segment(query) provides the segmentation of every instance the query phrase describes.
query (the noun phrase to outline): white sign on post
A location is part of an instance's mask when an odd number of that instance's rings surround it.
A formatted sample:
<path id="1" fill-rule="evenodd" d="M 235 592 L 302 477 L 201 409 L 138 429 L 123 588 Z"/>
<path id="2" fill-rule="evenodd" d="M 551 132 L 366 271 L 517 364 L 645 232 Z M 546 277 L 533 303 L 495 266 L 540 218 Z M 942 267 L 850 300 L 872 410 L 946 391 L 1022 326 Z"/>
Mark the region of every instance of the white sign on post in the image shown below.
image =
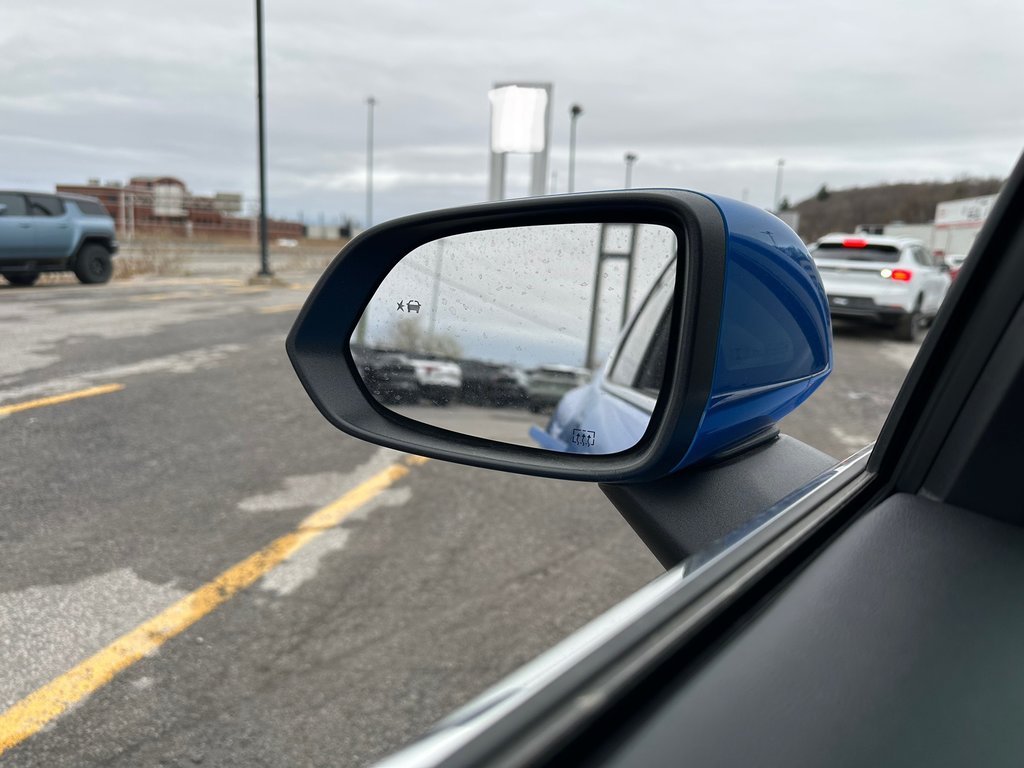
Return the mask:
<path id="1" fill-rule="evenodd" d="M 533 156 L 530 189 L 530 195 L 541 195 L 545 193 L 547 178 L 547 167 L 551 127 L 550 107 L 552 88 L 548 83 L 521 84 L 499 83 L 488 93 L 491 110 L 489 200 L 499 200 L 505 197 L 505 159 L 507 154 L 529 154 Z"/>
<path id="2" fill-rule="evenodd" d="M 491 151 L 498 153 L 535 153 L 544 151 L 546 140 L 546 114 L 548 103 L 547 89 L 512 85 L 492 89 L 489 94 L 492 110 L 491 137 Z"/>

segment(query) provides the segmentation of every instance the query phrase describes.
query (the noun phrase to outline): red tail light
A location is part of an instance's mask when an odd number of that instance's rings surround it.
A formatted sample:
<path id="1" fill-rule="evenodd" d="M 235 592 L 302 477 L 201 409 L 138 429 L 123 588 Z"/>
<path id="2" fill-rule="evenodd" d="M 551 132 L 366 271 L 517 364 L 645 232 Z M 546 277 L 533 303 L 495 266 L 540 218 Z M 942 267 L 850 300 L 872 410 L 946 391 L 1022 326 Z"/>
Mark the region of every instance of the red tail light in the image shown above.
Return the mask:
<path id="1" fill-rule="evenodd" d="M 904 282 L 910 281 L 912 277 L 912 273 L 910 270 L 900 269 L 883 269 L 880 273 L 883 278 L 886 278 Z"/>
<path id="2" fill-rule="evenodd" d="M 867 247 L 867 240 L 860 238 L 848 238 L 843 240 L 842 244 L 844 248 L 845 247 L 860 248 Z"/>

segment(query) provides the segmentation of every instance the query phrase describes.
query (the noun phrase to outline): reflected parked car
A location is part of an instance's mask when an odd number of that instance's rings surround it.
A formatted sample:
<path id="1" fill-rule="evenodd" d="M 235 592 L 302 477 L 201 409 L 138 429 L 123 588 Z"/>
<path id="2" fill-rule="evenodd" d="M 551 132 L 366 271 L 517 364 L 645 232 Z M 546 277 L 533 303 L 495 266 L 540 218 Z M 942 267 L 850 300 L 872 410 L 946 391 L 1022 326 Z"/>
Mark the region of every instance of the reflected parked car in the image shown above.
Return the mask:
<path id="1" fill-rule="evenodd" d="M 534 413 L 556 406 L 565 394 L 570 391 L 587 383 L 590 378 L 590 373 L 587 369 L 566 365 L 556 364 L 552 365 L 540 365 L 527 373 L 527 396 L 529 409 Z"/>
<path id="2" fill-rule="evenodd" d="M 491 382 L 490 397 L 490 404 L 497 407 L 522 407 L 528 403 L 528 379 L 522 371 L 512 366 L 502 366 L 498 370 Z"/>
<path id="3" fill-rule="evenodd" d="M 460 397 L 461 401 L 468 404 L 482 405 L 490 403 L 491 385 L 500 368 L 496 364 L 473 360 L 460 360 L 459 364 L 462 374 L 462 379 Z"/>
<path id="4" fill-rule="evenodd" d="M 401 355 L 379 350 L 359 347 L 352 345 L 353 359 L 362 377 L 363 382 L 378 401 L 391 404 L 412 404 L 418 402 L 421 394 L 419 380 L 414 366 Z"/>
<path id="5" fill-rule="evenodd" d="M 472 360 L 461 360 L 459 364 L 462 371 L 461 401 L 468 404 L 502 407 L 526 404 L 527 397 L 526 380 L 522 372 L 511 366 Z"/>
<path id="6" fill-rule="evenodd" d="M 446 405 L 458 399 L 462 388 L 462 368 L 453 361 L 432 355 L 416 353 L 408 355 L 406 359 L 409 364 L 413 366 L 422 396 L 429 400 L 436 405 Z"/>

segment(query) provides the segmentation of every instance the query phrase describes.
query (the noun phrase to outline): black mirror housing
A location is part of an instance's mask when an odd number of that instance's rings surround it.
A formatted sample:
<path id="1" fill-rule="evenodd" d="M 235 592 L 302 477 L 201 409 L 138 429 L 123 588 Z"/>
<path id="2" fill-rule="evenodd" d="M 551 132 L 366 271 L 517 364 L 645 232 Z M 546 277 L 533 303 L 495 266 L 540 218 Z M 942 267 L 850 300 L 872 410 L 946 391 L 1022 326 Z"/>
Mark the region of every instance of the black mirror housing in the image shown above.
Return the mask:
<path id="1" fill-rule="evenodd" d="M 688 191 L 635 190 L 547 197 L 478 205 L 406 217 L 373 227 L 351 241 L 323 274 L 299 315 L 287 340 L 288 355 L 311 399 L 330 422 L 347 433 L 389 447 L 437 458 L 497 469 L 557 478 L 607 482 L 638 481 L 665 475 L 678 465 L 692 442 L 711 390 L 724 281 L 726 235 L 721 214 L 708 198 Z M 405 255 L 426 242 L 463 233 L 504 227 L 605 222 L 640 222 L 672 228 L 679 245 L 676 292 L 663 392 L 644 437 L 631 450 L 604 456 L 569 454 L 500 444 L 419 423 L 383 408 L 366 390 L 348 348 L 348 341 L 374 291 Z"/>

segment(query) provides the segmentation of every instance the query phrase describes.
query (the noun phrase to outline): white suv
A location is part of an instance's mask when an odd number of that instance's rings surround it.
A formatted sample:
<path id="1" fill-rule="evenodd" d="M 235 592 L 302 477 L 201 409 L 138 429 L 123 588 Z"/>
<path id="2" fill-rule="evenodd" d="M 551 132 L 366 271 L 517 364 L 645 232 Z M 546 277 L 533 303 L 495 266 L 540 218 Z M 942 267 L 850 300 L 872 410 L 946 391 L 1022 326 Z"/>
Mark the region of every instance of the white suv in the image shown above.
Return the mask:
<path id="1" fill-rule="evenodd" d="M 829 234 L 813 245 L 810 250 L 822 279 L 833 317 L 868 320 L 892 326 L 898 339 L 912 341 L 917 339 L 936 314 L 951 284 L 949 265 L 934 257 L 922 241 L 909 238 L 869 235 Z"/>

